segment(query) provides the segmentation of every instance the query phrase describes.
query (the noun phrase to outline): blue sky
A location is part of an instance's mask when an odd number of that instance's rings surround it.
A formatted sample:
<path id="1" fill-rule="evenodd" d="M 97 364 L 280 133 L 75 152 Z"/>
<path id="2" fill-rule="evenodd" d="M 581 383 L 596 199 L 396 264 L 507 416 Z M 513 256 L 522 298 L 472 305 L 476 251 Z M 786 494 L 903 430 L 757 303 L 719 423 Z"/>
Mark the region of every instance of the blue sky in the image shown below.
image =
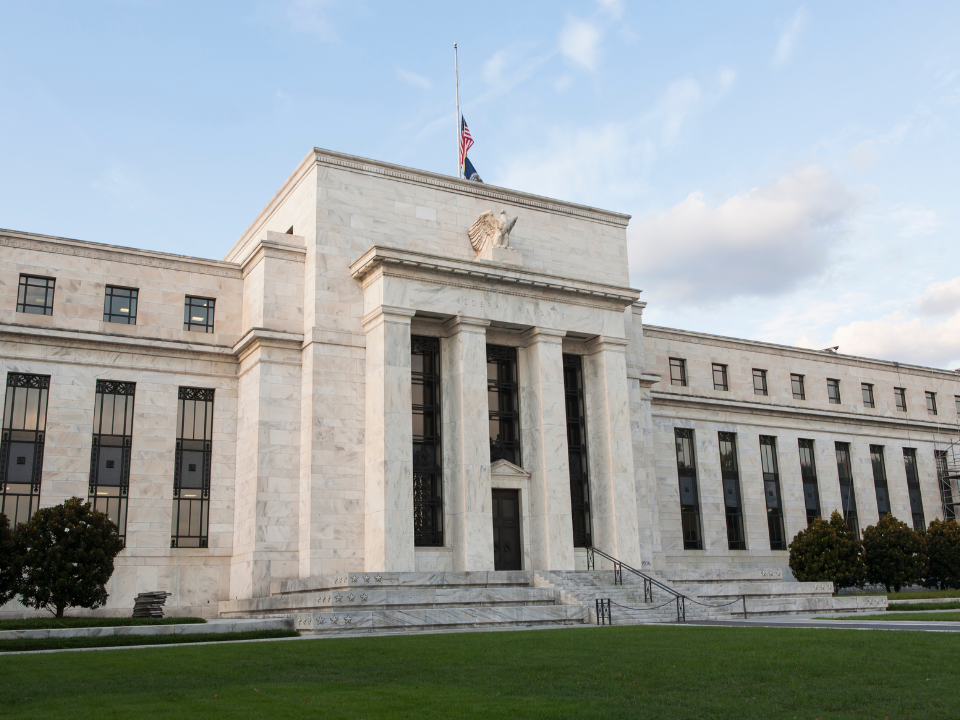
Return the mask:
<path id="1" fill-rule="evenodd" d="M 676 2 L 411 3 L 322 0 L 213 3 L 129 2 L 1 2 L 0 16 L 0 227 L 220 258 L 312 145 L 440 172 L 456 173 L 452 43 L 459 42 L 462 108 L 476 141 L 470 156 L 486 182 L 630 213 L 631 278 L 643 290 L 649 323 L 820 348 L 839 344 L 841 352 L 952 368 L 960 366 L 960 252 L 957 195 L 960 188 L 960 3 Z"/>

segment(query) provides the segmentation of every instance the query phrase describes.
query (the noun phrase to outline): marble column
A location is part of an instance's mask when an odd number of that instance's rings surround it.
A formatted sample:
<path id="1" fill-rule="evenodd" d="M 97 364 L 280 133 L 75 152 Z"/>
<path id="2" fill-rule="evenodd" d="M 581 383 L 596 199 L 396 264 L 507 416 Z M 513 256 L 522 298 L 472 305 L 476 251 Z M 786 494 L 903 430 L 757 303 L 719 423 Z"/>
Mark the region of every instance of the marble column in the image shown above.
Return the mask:
<path id="1" fill-rule="evenodd" d="M 448 536 L 447 544 L 453 546 L 454 570 L 494 570 L 489 434 L 489 420 L 486 367 L 486 330 L 489 320 L 459 316 L 447 322 L 448 337 L 442 341 L 442 418 L 444 473 Z"/>
<path id="2" fill-rule="evenodd" d="M 365 363 L 365 431 L 364 568 L 368 571 L 415 571 L 413 505 L 411 372 L 411 351 L 410 328 L 413 310 L 382 306 L 364 316 L 362 321 L 366 336 Z"/>
<path id="3" fill-rule="evenodd" d="M 627 339 L 598 336 L 586 344 L 588 353 L 584 358 L 584 374 L 589 473 L 595 546 L 635 568 L 640 568 L 641 562 L 629 405 L 629 397 L 625 353 Z"/>
<path id="4" fill-rule="evenodd" d="M 524 543 L 528 549 L 532 570 L 574 570 L 574 556 L 562 354 L 562 341 L 565 331 L 534 327 L 522 335 L 524 348 L 520 355 L 520 391 L 522 456 L 524 467 L 530 474 L 529 496 L 530 519 L 524 531 Z"/>

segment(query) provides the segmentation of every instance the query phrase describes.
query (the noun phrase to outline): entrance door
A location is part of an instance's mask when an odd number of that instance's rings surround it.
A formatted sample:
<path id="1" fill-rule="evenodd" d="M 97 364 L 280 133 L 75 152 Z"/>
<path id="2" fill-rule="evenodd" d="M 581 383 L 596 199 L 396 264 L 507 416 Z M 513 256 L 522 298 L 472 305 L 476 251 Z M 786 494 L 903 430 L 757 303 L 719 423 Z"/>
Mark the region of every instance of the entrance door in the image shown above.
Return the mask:
<path id="1" fill-rule="evenodd" d="M 494 559 L 495 570 L 521 570 L 520 507 L 518 490 L 492 489 L 493 511 Z"/>

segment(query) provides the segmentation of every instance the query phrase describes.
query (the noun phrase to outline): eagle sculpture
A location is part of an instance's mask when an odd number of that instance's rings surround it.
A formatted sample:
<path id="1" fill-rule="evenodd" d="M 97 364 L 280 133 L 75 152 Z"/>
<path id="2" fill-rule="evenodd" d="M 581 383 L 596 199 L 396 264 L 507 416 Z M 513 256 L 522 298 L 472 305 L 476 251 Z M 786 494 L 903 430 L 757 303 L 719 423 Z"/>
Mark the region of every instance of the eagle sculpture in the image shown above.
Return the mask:
<path id="1" fill-rule="evenodd" d="M 476 252 L 481 253 L 487 246 L 504 247 L 509 247 L 509 235 L 518 220 L 516 216 L 508 220 L 505 212 L 501 210 L 499 220 L 495 219 L 492 211 L 488 211 L 482 213 L 473 224 L 468 232 L 471 243 Z"/>

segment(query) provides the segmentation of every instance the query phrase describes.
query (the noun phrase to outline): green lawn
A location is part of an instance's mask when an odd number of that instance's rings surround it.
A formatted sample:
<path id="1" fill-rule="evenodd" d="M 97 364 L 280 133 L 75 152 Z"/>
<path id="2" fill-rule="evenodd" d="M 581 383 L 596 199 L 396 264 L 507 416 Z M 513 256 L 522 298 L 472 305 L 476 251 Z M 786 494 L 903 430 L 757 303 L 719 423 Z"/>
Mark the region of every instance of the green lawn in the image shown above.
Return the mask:
<path id="1" fill-rule="evenodd" d="M 889 600 L 924 599 L 947 598 L 960 598 L 960 590 L 954 589 L 950 590 L 937 590 L 921 591 L 899 592 L 901 593 L 892 592 L 886 594 Z"/>
<path id="2" fill-rule="evenodd" d="M 834 617 L 820 617 L 814 619 L 823 620 L 841 620 L 848 621 L 871 620 L 927 622 L 928 621 L 945 621 L 960 622 L 960 612 L 932 612 L 919 614 L 915 612 L 908 612 L 906 613 L 889 611 L 883 614 L 876 614 L 852 616 Z"/>
<path id="3" fill-rule="evenodd" d="M 33 618 L 6 620 L 0 620 L 0 631 L 17 630 L 52 629 L 102 627 L 138 626 L 143 625 L 196 624 L 206 623 L 205 619 L 192 617 L 155 619 L 149 618 L 88 618 L 76 617 L 56 618 Z"/>
<path id="4" fill-rule="evenodd" d="M 152 718 L 416 718 L 764 718 L 955 718 L 960 704 L 960 638 L 952 634 L 799 629 L 651 626 L 616 627 L 334 639 L 0 657 L 0 715 L 27 718 Z"/>
<path id="5" fill-rule="evenodd" d="M 299 633 L 293 630 L 261 630 L 233 633 L 207 633 L 148 635 L 115 635 L 96 637 L 50 638 L 0 640 L 0 654 L 14 652 L 87 648 L 114 647 L 145 645 L 162 645 L 182 643 L 215 642 L 293 637 L 299 637 Z"/>
<path id="6" fill-rule="evenodd" d="M 923 603 L 912 604 L 900 602 L 901 603 L 889 603 L 887 607 L 888 611 L 898 611 L 915 612 L 931 610 L 943 610 L 960 609 L 960 602 Z"/>

